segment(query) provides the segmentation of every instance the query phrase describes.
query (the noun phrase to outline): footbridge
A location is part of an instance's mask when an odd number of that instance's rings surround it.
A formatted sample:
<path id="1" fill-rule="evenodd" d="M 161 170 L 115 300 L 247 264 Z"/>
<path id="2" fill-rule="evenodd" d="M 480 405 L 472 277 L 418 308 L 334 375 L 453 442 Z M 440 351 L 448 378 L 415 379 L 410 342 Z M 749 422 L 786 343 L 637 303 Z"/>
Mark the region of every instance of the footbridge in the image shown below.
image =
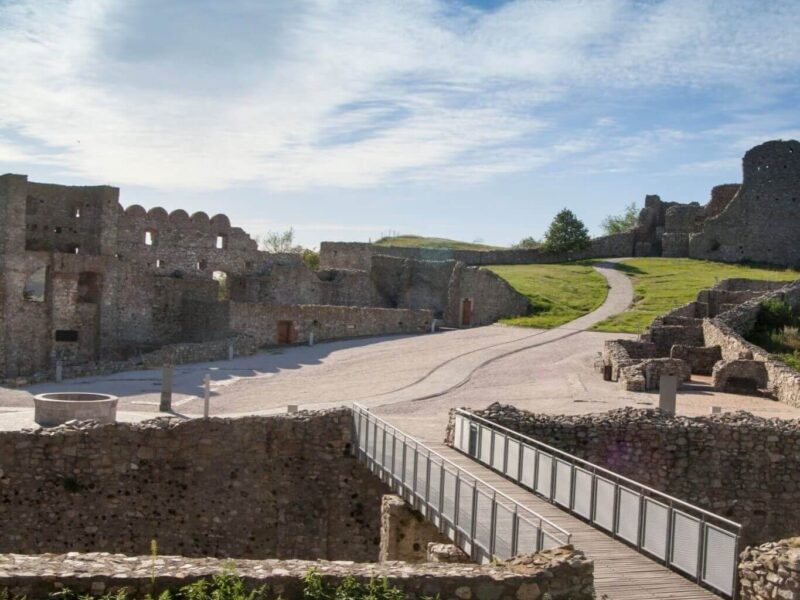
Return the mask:
<path id="1" fill-rule="evenodd" d="M 354 405 L 357 457 L 476 561 L 482 563 L 570 543 L 594 561 L 596 596 L 610 600 L 736 598 L 740 525 L 637 483 L 464 410 L 456 412 L 453 448 L 441 443 L 423 443 L 360 406 Z"/>

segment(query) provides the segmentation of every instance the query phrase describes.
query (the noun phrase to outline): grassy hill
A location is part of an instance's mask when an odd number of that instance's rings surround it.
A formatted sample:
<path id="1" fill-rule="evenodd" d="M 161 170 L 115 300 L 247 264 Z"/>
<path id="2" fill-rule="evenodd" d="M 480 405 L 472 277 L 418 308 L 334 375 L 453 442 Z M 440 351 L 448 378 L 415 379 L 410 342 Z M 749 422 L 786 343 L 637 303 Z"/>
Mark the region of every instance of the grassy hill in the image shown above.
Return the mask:
<path id="1" fill-rule="evenodd" d="M 534 310 L 531 315 L 504 319 L 500 322 L 511 325 L 540 328 L 552 328 L 562 325 L 599 307 L 605 300 L 608 290 L 606 279 L 586 263 L 519 265 L 492 266 L 487 268 L 503 278 L 519 292 L 528 297 Z"/>
<path id="2" fill-rule="evenodd" d="M 619 263 L 618 268 L 631 278 L 635 292 L 633 304 L 629 309 L 598 324 L 593 328 L 598 331 L 640 333 L 657 317 L 694 299 L 700 290 L 711 287 L 719 280 L 730 278 L 744 278 L 788 281 L 800 278 L 800 272 L 789 269 L 722 263 L 682 258 L 633 258 Z M 543 328 L 556 327 L 591 311 L 601 305 L 607 294 L 606 280 L 589 266 L 592 260 L 566 264 L 495 266 L 487 267 L 508 281 L 515 289 L 529 298 L 534 308 L 532 315 L 502 320 L 505 324 Z"/>
<path id="3" fill-rule="evenodd" d="M 630 277 L 634 286 L 634 302 L 629 309 L 596 325 L 594 330 L 616 332 L 640 333 L 651 323 L 654 318 L 695 299 L 699 290 L 711 287 L 718 281 L 730 278 L 740 278 L 789 281 L 800 278 L 800 272 L 791 269 L 723 263 L 685 258 L 633 258 L 620 263 L 618 267 Z"/>
<path id="4" fill-rule="evenodd" d="M 493 250 L 501 247 L 477 243 L 466 242 L 444 238 L 427 237 L 412 235 L 401 235 L 399 236 L 389 236 L 381 238 L 374 243 L 381 246 L 410 247 L 437 249 L 470 250 Z"/>

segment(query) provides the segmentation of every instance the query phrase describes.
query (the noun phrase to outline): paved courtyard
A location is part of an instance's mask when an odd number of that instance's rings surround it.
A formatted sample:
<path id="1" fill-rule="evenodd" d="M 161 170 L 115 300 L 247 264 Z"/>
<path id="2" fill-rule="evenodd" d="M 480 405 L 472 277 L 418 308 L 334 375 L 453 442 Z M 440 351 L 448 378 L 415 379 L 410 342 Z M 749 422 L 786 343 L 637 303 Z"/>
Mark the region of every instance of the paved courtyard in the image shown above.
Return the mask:
<path id="1" fill-rule="evenodd" d="M 606 339 L 620 338 L 620 334 L 585 331 L 594 324 L 626 308 L 634 298 L 630 280 L 605 262 L 597 267 L 610 283 L 608 299 L 598 310 L 551 331 L 498 325 L 415 336 L 400 336 L 337 341 L 315 345 L 286 347 L 254 356 L 176 367 L 173 401 L 174 414 L 192 418 L 202 414 L 203 377 L 208 373 L 212 380 L 211 414 L 216 415 L 266 414 L 285 411 L 287 405 L 296 404 L 303 408 L 317 408 L 358 401 L 423 439 L 441 440 L 449 409 L 458 406 L 481 408 L 498 400 L 532 411 L 568 414 L 598 412 L 626 406 L 657 407 L 658 393 L 625 393 L 615 384 L 602 381 L 593 365 Z M 33 426 L 32 395 L 46 391 L 95 391 L 119 395 L 119 420 L 139 420 L 159 415 L 160 371 L 130 372 L 37 385 L 21 390 L 0 389 L 0 430 Z M 696 377 L 696 384 L 678 394 L 678 411 L 683 414 L 708 414 L 712 405 L 728 410 L 743 409 L 764 416 L 799 418 L 800 410 L 768 400 L 712 392 L 707 383 Z"/>

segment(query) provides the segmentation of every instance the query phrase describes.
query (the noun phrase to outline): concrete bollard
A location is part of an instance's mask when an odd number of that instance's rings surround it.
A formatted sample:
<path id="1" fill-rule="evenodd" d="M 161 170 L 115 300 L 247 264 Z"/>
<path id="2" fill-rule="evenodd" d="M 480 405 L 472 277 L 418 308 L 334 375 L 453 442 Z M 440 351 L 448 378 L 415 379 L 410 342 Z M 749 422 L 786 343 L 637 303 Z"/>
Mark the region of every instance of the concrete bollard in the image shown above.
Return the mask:
<path id="1" fill-rule="evenodd" d="M 171 412 L 171 403 L 174 369 L 174 365 L 164 365 L 162 375 L 161 395 L 159 409 L 162 412 Z"/>
<path id="2" fill-rule="evenodd" d="M 234 346 L 233 344 L 229 344 L 228 347 L 228 360 L 233 360 L 234 356 Z"/>
<path id="3" fill-rule="evenodd" d="M 204 418 L 209 418 L 210 406 L 210 375 L 206 374 L 203 381 L 204 389 Z"/>
<path id="4" fill-rule="evenodd" d="M 287 414 L 294 414 L 298 412 L 298 405 L 289 404 L 291 405 L 287 405 Z"/>
<path id="5" fill-rule="evenodd" d="M 308 344 L 309 346 L 313 346 L 314 344 L 314 333 L 312 330 L 309 335 L 309 339 Z"/>
<path id="6" fill-rule="evenodd" d="M 57 382 L 61 382 L 63 378 L 63 363 L 60 359 L 56 361 L 55 374 L 55 381 Z"/>
<path id="7" fill-rule="evenodd" d="M 659 408 L 663 411 L 669 414 L 674 415 L 676 411 L 676 399 L 677 395 L 678 379 L 676 375 L 661 375 L 659 381 Z"/>

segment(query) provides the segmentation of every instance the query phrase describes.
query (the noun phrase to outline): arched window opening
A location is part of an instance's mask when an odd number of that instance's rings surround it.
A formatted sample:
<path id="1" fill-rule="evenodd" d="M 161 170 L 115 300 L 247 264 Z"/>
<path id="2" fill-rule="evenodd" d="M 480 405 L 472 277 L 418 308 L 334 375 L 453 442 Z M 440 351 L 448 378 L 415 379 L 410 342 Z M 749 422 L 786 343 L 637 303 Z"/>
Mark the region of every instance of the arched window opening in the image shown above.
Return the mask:
<path id="1" fill-rule="evenodd" d="M 23 291 L 23 297 L 26 301 L 37 302 L 44 302 L 46 298 L 47 267 L 42 267 L 33 273 L 26 281 Z"/>
<path id="2" fill-rule="evenodd" d="M 213 279 L 218 282 L 218 300 L 223 301 L 228 300 L 230 296 L 230 291 L 229 287 L 228 276 L 226 272 L 220 271 L 214 271 L 212 275 Z"/>

